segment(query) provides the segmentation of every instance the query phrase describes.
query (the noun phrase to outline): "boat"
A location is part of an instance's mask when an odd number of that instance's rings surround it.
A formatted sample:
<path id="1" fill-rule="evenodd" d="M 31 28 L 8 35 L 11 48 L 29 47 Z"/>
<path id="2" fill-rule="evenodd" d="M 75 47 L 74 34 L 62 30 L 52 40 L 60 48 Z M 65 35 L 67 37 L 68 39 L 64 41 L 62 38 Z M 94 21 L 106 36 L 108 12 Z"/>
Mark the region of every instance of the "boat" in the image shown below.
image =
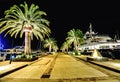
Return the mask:
<path id="1" fill-rule="evenodd" d="M 94 31 L 92 27 L 92 24 L 90 23 L 89 29 L 84 35 L 85 42 L 77 48 L 82 51 L 88 50 L 101 49 L 120 49 L 120 40 L 114 39 L 113 39 L 108 35 L 103 34 L 102 36 L 102 34 L 98 34 L 98 32 Z"/>

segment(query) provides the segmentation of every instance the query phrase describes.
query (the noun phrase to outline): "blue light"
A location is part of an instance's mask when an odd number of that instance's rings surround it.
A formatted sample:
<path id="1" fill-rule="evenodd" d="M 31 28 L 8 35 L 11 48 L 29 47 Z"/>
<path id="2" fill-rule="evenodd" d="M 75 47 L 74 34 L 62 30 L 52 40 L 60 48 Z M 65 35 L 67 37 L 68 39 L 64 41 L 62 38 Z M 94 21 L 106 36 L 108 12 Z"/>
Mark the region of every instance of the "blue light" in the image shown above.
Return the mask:
<path id="1" fill-rule="evenodd" d="M 4 37 L 4 33 L 3 33 L 1 34 L 0 35 L 0 50 L 10 48 L 11 44 L 10 43 L 9 37 Z"/>
<path id="2" fill-rule="evenodd" d="M 2 43 L 0 39 L 0 49 L 1 51 L 4 47 L 4 45 Z"/>
<path id="3" fill-rule="evenodd" d="M 1 51 L 4 47 L 4 44 L 2 43 L 3 41 L 2 40 L 2 36 L 0 34 L 0 49 Z"/>

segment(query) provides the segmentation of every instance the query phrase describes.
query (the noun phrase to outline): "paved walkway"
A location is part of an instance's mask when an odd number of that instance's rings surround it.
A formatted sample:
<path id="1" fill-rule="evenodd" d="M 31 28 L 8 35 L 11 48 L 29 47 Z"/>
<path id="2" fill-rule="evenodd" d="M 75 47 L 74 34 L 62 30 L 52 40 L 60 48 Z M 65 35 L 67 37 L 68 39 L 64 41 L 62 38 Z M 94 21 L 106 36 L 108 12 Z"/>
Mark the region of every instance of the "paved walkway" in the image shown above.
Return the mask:
<path id="1" fill-rule="evenodd" d="M 7 66 L 8 65 L 12 67 L 13 64 L 13 67 L 20 66 L 20 63 L 22 64 L 21 65 L 27 64 L 29 65 L 19 70 L 4 77 L 0 79 L 1 82 L 72 82 L 70 81 L 77 82 L 75 81 L 80 82 L 118 82 L 120 81 L 115 79 L 109 80 L 111 79 L 104 80 L 104 78 L 108 78 L 110 76 L 106 74 L 81 62 L 76 60 L 72 57 L 68 55 L 62 54 L 64 53 L 59 53 L 52 67 L 53 67 L 50 72 L 50 77 L 46 78 L 41 78 L 44 73 L 45 75 L 46 70 L 48 70 L 51 66 L 52 61 L 53 61 L 56 56 L 57 55 L 50 55 L 43 57 L 39 59 L 35 62 L 34 63 L 30 63 L 26 62 L 26 63 L 19 62 L 14 63 L 10 64 L 9 65 L 7 60 L 6 63 L 2 62 L 6 65 L 3 66 Z M 4 65 L 2 64 L 1 63 L 0 68 Z M 5 68 L 10 70 L 12 68 L 7 68 L 7 67 Z M 87 78 L 92 78 L 90 79 Z M 87 80 L 84 79 L 89 79 Z M 82 78 L 83 80 L 81 80 Z M 96 79 L 97 78 L 99 79 Z"/>
<path id="2" fill-rule="evenodd" d="M 5 60 L 7 61 L 0 61 L 0 67 L 5 65 L 9 65 L 9 60 Z"/>
<path id="3" fill-rule="evenodd" d="M 3 78 L 15 78 L 28 79 L 28 78 L 31 79 L 40 79 L 44 73 L 50 65 L 51 61 L 53 60 L 55 56 L 54 55 L 50 55 L 45 57 L 38 59 L 40 60 L 36 60 L 38 61 L 34 63 L 29 65 L 26 67 L 17 71 L 6 76 Z"/>
<path id="4" fill-rule="evenodd" d="M 59 55 L 56 60 L 56 62 L 53 69 L 51 73 L 50 79 L 69 79 L 82 78 L 86 78 L 101 77 L 106 77 L 109 76 L 93 68 L 88 66 L 89 65 L 86 65 L 83 63 L 76 60 L 72 57 L 68 55 Z"/>

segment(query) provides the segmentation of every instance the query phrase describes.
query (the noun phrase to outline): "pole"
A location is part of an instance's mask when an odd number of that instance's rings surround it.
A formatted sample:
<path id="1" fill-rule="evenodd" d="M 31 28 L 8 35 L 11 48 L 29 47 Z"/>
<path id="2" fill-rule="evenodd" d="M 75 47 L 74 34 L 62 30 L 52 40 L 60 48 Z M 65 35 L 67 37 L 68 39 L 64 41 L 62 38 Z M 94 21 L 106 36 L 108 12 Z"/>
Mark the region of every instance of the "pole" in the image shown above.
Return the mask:
<path id="1" fill-rule="evenodd" d="M 13 63 L 12 62 L 12 54 L 10 54 L 10 60 L 9 64 Z"/>

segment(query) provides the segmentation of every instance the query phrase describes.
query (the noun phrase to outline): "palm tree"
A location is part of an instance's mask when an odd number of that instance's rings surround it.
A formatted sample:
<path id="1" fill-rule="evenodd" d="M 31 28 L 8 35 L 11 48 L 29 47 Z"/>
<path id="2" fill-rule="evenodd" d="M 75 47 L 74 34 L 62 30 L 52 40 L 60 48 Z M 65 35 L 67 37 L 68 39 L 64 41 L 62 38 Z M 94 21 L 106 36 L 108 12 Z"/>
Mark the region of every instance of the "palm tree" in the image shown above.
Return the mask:
<path id="1" fill-rule="evenodd" d="M 67 41 L 68 41 L 71 46 L 72 42 L 75 50 L 76 51 L 78 51 L 78 46 L 81 42 L 82 44 L 84 40 L 83 38 L 83 34 L 81 30 L 80 29 L 74 30 L 76 29 L 74 29 L 70 30 L 67 34 L 68 34 L 66 40 Z"/>
<path id="2" fill-rule="evenodd" d="M 17 35 L 21 35 L 20 36 L 21 39 L 23 35 L 25 32 L 25 49 L 24 53 L 26 54 L 30 54 L 31 52 L 31 41 L 33 38 L 34 35 L 37 39 L 44 40 L 45 36 L 50 36 L 48 35 L 52 32 L 51 31 L 48 27 L 50 22 L 42 17 L 47 15 L 44 11 L 40 11 L 39 8 L 40 7 L 34 4 L 31 4 L 31 5 L 29 8 L 26 2 L 23 3 L 25 4 L 20 4 L 20 7 L 16 6 L 18 5 L 13 5 L 10 9 L 5 11 L 5 17 L 0 19 L 0 27 L 3 27 L 0 29 L 0 33 L 5 32 L 3 31 L 7 31 L 5 35 L 6 36 L 8 34 L 10 34 L 12 38 L 13 35 L 16 39 Z"/>
<path id="3" fill-rule="evenodd" d="M 65 41 L 62 45 L 60 49 L 63 51 L 61 52 L 63 52 L 67 51 L 68 53 L 68 47 L 69 49 L 70 45 L 68 41 Z"/>
<path id="4" fill-rule="evenodd" d="M 57 52 L 58 48 L 59 49 L 56 43 L 54 43 L 53 47 L 53 51 L 56 52 Z"/>
<path id="5" fill-rule="evenodd" d="M 49 38 L 45 39 L 44 43 L 45 41 L 44 46 L 45 48 L 49 48 L 49 52 L 51 52 L 51 50 L 52 50 L 54 45 L 55 45 L 57 41 L 53 38 Z"/>

